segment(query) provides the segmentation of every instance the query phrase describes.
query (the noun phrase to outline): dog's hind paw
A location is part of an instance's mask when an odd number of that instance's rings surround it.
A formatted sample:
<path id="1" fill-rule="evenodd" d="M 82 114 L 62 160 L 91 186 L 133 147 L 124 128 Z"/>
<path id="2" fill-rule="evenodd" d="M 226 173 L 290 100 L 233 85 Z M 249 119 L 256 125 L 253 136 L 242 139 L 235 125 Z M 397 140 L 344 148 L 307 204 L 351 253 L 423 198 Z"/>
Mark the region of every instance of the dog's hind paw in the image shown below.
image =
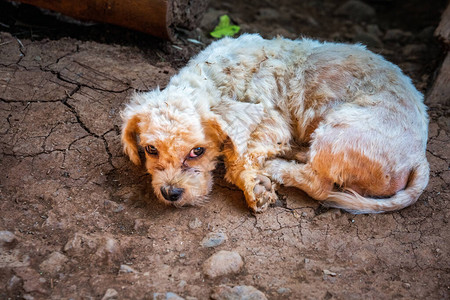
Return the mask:
<path id="1" fill-rule="evenodd" d="M 270 204 L 275 203 L 278 198 L 275 192 L 274 186 L 271 180 L 267 177 L 263 175 L 257 175 L 256 180 L 256 184 L 253 190 L 253 192 L 255 199 L 254 205 L 251 205 L 251 208 L 255 211 L 253 212 L 259 213 L 263 212 L 267 209 Z"/>

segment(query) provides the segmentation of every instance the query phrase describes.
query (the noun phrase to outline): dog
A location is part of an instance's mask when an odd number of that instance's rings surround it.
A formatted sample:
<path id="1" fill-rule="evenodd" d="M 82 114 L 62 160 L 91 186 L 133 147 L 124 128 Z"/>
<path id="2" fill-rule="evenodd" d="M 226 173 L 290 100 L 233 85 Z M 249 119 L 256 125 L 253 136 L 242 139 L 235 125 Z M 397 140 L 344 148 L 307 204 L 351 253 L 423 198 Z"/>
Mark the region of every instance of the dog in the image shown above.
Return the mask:
<path id="1" fill-rule="evenodd" d="M 291 40 L 280 37 L 268 41 L 255 34 L 245 34 L 236 39 L 224 38 L 211 44 L 194 58 L 172 78 L 166 88 L 143 93 L 135 93 L 122 112 L 123 123 L 122 138 L 124 152 L 136 165 L 140 165 L 139 144 L 145 151 L 147 171 L 152 175 L 152 184 L 156 195 L 161 201 L 178 206 L 203 204 L 212 188 L 212 174 L 218 157 L 223 157 L 226 169 L 225 178 L 243 191 L 248 207 L 255 212 L 262 212 L 278 199 L 275 189 L 280 184 L 299 188 L 323 204 L 356 213 L 374 213 L 398 210 L 414 203 L 428 184 L 429 166 L 425 155 L 428 129 L 428 118 L 422 95 L 398 67 L 360 45 L 314 41 L 310 39 Z M 294 145 L 302 145 L 294 160 L 282 156 L 296 149 Z"/>

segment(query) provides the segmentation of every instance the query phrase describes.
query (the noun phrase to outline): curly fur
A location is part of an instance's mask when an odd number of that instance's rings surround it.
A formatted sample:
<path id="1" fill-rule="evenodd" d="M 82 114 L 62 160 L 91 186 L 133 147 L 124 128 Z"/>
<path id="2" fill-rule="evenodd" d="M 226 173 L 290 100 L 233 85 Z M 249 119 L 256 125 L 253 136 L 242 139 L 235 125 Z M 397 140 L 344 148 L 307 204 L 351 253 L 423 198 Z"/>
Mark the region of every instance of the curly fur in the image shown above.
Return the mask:
<path id="1" fill-rule="evenodd" d="M 157 155 L 146 155 L 146 168 L 152 176 L 152 183 L 156 194 L 161 201 L 179 206 L 203 202 L 212 185 L 211 171 L 215 168 L 216 158 L 223 154 L 227 170 L 226 178 L 243 190 L 248 205 L 253 211 L 261 212 L 277 199 L 274 182 L 302 189 L 312 197 L 329 205 L 364 213 L 396 210 L 414 203 L 427 185 L 429 169 L 425 154 L 428 120 L 422 96 L 399 68 L 361 46 L 335 43 L 323 43 L 309 39 L 291 40 L 281 38 L 266 40 L 257 35 L 244 35 L 236 39 L 226 38 L 213 43 L 193 59 L 174 77 L 163 91 L 158 90 L 134 95 L 122 114 L 124 121 L 122 139 L 125 152 L 135 164 L 139 164 L 137 135 L 143 147 L 151 145 L 159 151 Z M 168 201 L 160 191 L 168 187 L 183 188 L 182 196 L 174 202 Z M 297 155 L 301 161 L 283 159 L 282 155 L 294 149 L 293 144 L 302 144 L 307 150 Z M 190 152 L 197 147 L 205 148 L 204 154 L 194 159 L 188 158 Z"/>

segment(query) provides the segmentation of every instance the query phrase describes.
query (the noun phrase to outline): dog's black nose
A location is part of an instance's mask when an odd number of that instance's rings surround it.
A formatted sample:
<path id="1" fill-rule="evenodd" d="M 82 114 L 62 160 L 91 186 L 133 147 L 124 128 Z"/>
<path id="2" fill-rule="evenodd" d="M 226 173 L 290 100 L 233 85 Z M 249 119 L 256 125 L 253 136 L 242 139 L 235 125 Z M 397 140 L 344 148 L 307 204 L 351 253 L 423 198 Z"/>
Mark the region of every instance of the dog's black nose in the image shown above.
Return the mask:
<path id="1" fill-rule="evenodd" d="M 180 188 L 175 188 L 171 186 L 167 187 L 161 187 L 160 189 L 161 193 L 166 200 L 171 201 L 176 201 L 180 198 L 184 191 L 184 189 Z"/>

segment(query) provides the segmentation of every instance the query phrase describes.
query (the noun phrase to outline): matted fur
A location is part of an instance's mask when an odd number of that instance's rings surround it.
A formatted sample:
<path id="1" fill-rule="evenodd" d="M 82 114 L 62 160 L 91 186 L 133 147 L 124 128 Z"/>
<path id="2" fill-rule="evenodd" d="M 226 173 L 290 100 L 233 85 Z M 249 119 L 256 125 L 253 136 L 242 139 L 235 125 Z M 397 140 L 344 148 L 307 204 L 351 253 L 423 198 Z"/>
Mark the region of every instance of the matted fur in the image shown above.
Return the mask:
<path id="1" fill-rule="evenodd" d="M 389 211 L 400 209 L 415 202 L 427 185 L 429 169 L 425 154 L 428 120 L 422 96 L 398 67 L 359 45 L 324 43 L 308 39 L 292 40 L 281 38 L 266 40 L 257 35 L 244 35 L 236 39 L 226 38 L 213 43 L 193 59 L 174 77 L 163 91 L 158 90 L 134 95 L 122 114 L 124 121 L 122 139 L 125 152 L 135 164 L 140 164 L 137 141 L 138 135 L 141 146 L 154 146 L 158 155 L 146 153 L 146 168 L 152 176 L 152 183 L 156 194 L 161 201 L 179 206 L 200 204 L 204 202 L 212 186 L 212 172 L 217 157 L 223 154 L 227 170 L 226 178 L 243 190 L 248 205 L 253 211 L 261 212 L 277 199 L 274 182 L 302 189 L 312 197 L 329 205 L 360 213 Z M 298 154 L 300 161 L 283 159 L 282 155 L 292 150 L 292 144 L 300 144 L 308 150 Z M 162 192 L 177 188 L 183 193 L 174 201 L 168 201 Z M 203 155 L 193 159 L 188 156 L 199 146 L 205 150 Z"/>

